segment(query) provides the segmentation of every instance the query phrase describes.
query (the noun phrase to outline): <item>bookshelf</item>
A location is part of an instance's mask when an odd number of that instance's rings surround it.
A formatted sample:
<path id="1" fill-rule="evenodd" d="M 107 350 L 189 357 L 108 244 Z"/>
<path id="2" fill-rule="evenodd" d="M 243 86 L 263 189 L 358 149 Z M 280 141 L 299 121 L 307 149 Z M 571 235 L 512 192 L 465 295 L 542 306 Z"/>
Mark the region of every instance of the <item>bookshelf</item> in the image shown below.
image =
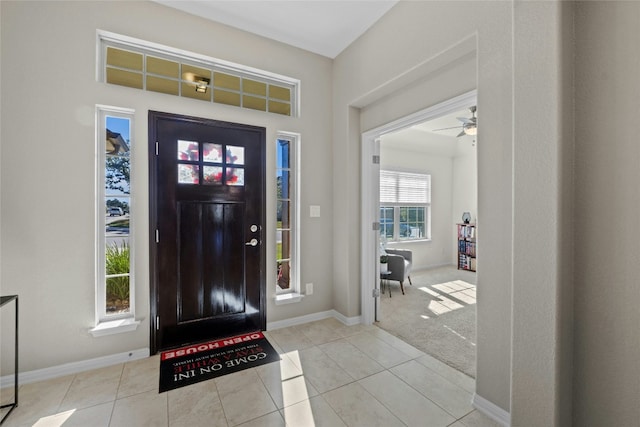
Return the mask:
<path id="1" fill-rule="evenodd" d="M 477 263 L 476 258 L 476 238 L 477 236 L 475 224 L 459 223 L 457 224 L 458 236 L 457 240 L 458 246 L 458 269 L 473 271 L 475 272 Z"/>

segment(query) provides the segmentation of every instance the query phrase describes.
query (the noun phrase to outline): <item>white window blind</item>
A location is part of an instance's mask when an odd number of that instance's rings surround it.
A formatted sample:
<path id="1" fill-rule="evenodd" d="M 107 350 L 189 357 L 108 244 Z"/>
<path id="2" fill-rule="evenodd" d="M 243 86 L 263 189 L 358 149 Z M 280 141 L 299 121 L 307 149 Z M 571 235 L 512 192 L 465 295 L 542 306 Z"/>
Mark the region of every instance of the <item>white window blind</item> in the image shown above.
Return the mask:
<path id="1" fill-rule="evenodd" d="M 380 170 L 380 203 L 411 204 L 430 204 L 431 200 L 431 175 L 384 170 Z"/>

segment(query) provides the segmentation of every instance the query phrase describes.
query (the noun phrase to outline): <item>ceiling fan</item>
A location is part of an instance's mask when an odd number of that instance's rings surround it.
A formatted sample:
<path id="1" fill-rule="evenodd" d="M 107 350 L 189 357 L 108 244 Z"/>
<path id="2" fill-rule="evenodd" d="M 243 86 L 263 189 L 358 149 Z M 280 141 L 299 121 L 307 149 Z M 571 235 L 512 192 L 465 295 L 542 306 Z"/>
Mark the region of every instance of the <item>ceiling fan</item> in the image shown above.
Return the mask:
<path id="1" fill-rule="evenodd" d="M 457 117 L 457 120 L 461 121 L 462 131 L 456 136 L 459 137 L 466 135 L 477 135 L 477 119 L 475 115 L 476 110 L 476 106 L 469 107 L 472 117 L 468 118 L 462 117 Z M 454 127 L 435 129 L 433 130 L 434 132 L 458 128 L 459 126 Z"/>

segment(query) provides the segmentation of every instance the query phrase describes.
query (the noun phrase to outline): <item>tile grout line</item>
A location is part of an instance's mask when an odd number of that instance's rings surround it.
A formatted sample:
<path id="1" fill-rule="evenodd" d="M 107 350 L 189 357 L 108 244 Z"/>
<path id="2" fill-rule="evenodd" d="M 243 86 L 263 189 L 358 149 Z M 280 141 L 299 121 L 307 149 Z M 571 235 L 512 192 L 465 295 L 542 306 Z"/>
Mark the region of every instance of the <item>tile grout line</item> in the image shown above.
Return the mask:
<path id="1" fill-rule="evenodd" d="M 122 364 L 122 370 L 121 370 L 117 388 L 112 406 L 109 416 L 108 423 L 107 425 L 110 426 L 113 419 L 113 415 L 115 410 L 116 403 L 118 399 L 118 392 L 119 392 L 122 381 L 122 379 L 126 365 L 127 362 L 126 362 Z"/>
<path id="2" fill-rule="evenodd" d="M 449 411 L 417 389 L 400 377 L 390 370 L 388 371 L 401 381 L 431 402 L 439 408 L 452 417 L 458 422 L 457 416 L 449 412 Z M 463 389 L 455 384 L 451 383 L 453 385 L 458 388 L 462 390 L 466 393 L 466 390 Z M 466 413 L 463 417 L 474 411 L 473 408 L 470 412 Z"/>

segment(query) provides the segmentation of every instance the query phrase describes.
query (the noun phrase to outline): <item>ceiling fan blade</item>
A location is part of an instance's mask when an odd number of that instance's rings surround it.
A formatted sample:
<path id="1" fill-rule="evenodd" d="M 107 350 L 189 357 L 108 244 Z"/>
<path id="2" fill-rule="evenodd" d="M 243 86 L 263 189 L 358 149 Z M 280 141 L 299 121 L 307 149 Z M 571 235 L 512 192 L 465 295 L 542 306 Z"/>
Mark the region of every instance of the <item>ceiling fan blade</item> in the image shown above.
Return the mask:
<path id="1" fill-rule="evenodd" d="M 456 118 L 464 124 L 476 123 L 471 119 L 462 117 L 458 117 Z"/>
<path id="2" fill-rule="evenodd" d="M 460 126 L 457 126 L 453 127 L 443 128 L 437 129 L 433 129 L 432 132 L 442 131 L 445 130 L 456 129 L 460 128 Z"/>
<path id="3" fill-rule="evenodd" d="M 463 131 L 459 133 L 456 137 L 460 137 L 466 135 L 465 131 L 463 129 Z"/>

